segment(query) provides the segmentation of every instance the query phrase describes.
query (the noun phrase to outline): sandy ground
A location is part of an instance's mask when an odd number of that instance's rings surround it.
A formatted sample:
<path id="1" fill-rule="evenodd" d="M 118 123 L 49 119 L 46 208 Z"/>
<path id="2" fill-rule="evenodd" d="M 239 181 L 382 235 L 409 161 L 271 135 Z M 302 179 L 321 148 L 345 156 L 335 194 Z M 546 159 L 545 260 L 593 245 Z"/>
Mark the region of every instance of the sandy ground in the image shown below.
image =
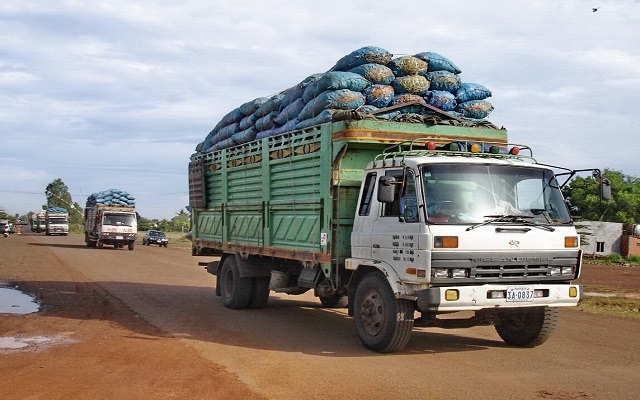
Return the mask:
<path id="1" fill-rule="evenodd" d="M 27 345 L 18 349 L 0 349 L 0 398 L 5 399 L 184 399 L 292 399 L 376 399 L 405 398 L 454 399 L 458 398 L 631 399 L 640 397 L 640 365 L 640 321 L 563 310 L 559 327 L 549 342 L 535 349 L 513 349 L 503 344 L 489 326 L 460 331 L 418 330 L 403 353 L 379 356 L 362 348 L 355 334 L 351 320 L 341 311 L 326 312 L 313 297 L 299 301 L 272 296 L 269 308 L 251 313 L 224 309 L 213 293 L 214 278 L 196 266 L 200 258 L 193 258 L 187 249 L 136 246 L 135 251 L 85 248 L 80 236 L 54 237 L 26 234 L 0 239 L 0 285 L 15 287 L 33 295 L 41 305 L 41 312 L 24 315 L 0 314 L 0 335 Z M 585 265 L 581 282 L 640 292 L 640 268 L 605 265 Z"/>

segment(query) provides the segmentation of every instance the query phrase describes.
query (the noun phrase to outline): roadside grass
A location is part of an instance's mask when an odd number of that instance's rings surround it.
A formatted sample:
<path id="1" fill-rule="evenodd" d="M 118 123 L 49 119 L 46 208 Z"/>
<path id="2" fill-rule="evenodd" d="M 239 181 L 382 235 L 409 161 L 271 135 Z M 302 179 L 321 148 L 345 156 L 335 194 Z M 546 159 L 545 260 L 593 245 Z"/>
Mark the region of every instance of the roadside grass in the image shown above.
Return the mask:
<path id="1" fill-rule="evenodd" d="M 165 233 L 169 239 L 169 246 L 181 248 L 186 248 L 191 249 L 191 241 L 185 237 L 186 233 L 176 232 L 165 232 Z"/>
<path id="2" fill-rule="evenodd" d="M 593 313 L 610 315 L 626 317 L 636 319 L 640 319 L 640 292 L 636 290 L 606 287 L 607 286 L 584 285 L 584 300 L 577 306 L 578 310 Z"/>

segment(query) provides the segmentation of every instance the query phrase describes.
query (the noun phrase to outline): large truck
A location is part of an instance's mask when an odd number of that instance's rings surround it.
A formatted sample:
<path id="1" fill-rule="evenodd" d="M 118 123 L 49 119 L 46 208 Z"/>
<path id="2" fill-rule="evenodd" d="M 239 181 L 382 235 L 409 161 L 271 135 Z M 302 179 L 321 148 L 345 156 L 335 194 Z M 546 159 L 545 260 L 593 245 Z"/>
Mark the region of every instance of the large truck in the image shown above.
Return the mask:
<path id="1" fill-rule="evenodd" d="M 53 207 L 45 210 L 45 231 L 46 235 L 62 235 L 67 236 L 69 231 L 69 226 L 68 219 L 69 215 L 67 209 L 60 207 Z"/>
<path id="2" fill-rule="evenodd" d="M 85 240 L 87 247 L 92 247 L 103 248 L 104 245 L 112 245 L 116 248 L 122 248 L 126 246 L 133 251 L 137 237 L 137 223 L 135 207 L 110 205 L 95 204 L 85 208 L 84 222 Z"/>
<path id="3" fill-rule="evenodd" d="M 582 299 L 582 287 L 571 282 L 579 277 L 581 265 L 580 239 L 560 190 L 576 173 L 590 171 L 599 182 L 607 183 L 598 170 L 571 170 L 536 163 L 530 147 L 508 144 L 506 129 L 368 120 L 349 120 L 323 124 L 209 153 L 193 155 L 189 164 L 190 203 L 192 219 L 192 255 L 220 256 L 201 263 L 216 279 L 216 292 L 228 309 L 265 308 L 271 290 L 294 295 L 312 290 L 325 307 L 348 307 L 348 314 L 355 319 L 356 330 L 364 346 L 377 352 L 395 352 L 406 346 L 414 326 L 452 328 L 493 325 L 501 338 L 511 346 L 532 347 L 544 343 L 555 328 L 559 307 L 576 306 Z M 601 185 L 605 198 L 611 189 Z"/>
<path id="4" fill-rule="evenodd" d="M 44 210 L 40 210 L 35 216 L 36 222 L 37 220 L 36 227 L 36 231 L 37 233 L 41 233 L 46 232 L 46 211 Z"/>

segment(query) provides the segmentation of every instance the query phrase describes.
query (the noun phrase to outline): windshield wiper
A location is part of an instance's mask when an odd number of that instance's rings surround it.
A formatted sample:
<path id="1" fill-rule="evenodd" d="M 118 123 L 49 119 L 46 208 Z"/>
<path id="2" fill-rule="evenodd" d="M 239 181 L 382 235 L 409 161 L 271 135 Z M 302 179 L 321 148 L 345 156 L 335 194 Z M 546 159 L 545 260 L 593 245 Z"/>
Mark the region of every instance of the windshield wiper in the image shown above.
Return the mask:
<path id="1" fill-rule="evenodd" d="M 486 215 L 485 218 L 490 218 L 490 219 L 482 223 L 477 224 L 469 227 L 465 230 L 468 231 L 483 226 L 494 223 L 504 222 L 509 223 L 515 223 L 536 227 L 547 230 L 551 232 L 555 231 L 555 228 L 545 224 L 541 224 L 534 222 L 526 220 L 534 218 L 533 216 L 515 215 Z"/>

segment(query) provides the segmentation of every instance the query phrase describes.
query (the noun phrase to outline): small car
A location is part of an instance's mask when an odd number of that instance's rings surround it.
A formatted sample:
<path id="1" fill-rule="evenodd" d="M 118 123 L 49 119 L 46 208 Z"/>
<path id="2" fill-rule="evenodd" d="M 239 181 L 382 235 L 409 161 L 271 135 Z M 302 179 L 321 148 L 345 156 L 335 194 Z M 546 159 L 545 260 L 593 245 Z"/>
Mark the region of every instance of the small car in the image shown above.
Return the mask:
<path id="1" fill-rule="evenodd" d="M 169 241 L 165 233 L 161 231 L 155 230 L 148 230 L 143 237 L 142 244 L 145 245 L 158 244 L 156 245 L 167 247 Z"/>

